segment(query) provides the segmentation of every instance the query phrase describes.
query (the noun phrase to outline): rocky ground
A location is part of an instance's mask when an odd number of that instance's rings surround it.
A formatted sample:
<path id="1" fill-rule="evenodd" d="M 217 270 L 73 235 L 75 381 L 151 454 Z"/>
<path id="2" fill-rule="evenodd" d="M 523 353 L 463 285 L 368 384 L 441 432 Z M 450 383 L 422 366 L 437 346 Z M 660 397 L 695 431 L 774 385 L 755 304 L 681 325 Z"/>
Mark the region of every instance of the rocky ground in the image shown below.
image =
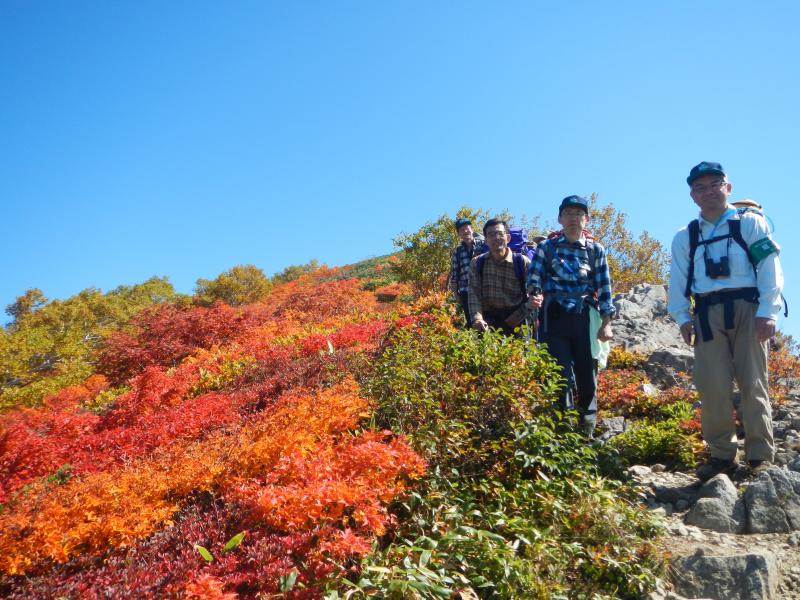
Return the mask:
<path id="1" fill-rule="evenodd" d="M 730 477 L 721 474 L 702 485 L 692 473 L 670 472 L 659 465 L 630 467 L 630 474 L 640 487 L 642 502 L 665 519 L 667 533 L 662 542 L 665 551 L 670 557 L 669 579 L 659 591 L 651 596 L 652 600 L 703 598 L 723 600 L 749 599 L 800 600 L 800 394 L 773 409 L 773 423 L 777 448 L 775 466 L 754 478 L 743 465 Z M 677 383 L 676 372 L 691 372 L 692 352 L 678 339 L 677 326 L 666 314 L 666 293 L 663 286 L 638 286 L 634 291 L 615 299 L 621 317 L 614 323 L 617 342 L 626 349 L 649 354 L 647 373 L 656 384 L 666 385 Z M 626 426 L 617 418 L 606 424 L 610 435 Z"/>

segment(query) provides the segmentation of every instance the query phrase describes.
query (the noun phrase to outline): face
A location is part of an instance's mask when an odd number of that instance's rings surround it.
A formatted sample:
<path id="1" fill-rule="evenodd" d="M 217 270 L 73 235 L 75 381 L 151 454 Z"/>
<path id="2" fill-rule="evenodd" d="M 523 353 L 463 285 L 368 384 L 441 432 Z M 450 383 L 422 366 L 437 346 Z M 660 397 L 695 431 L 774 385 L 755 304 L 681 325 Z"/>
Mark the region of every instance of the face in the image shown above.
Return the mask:
<path id="1" fill-rule="evenodd" d="M 587 213 L 583 209 L 575 207 L 568 207 L 563 209 L 559 215 L 558 220 L 559 224 L 567 231 L 577 233 L 581 232 L 586 226 L 589 220 Z"/>
<path id="2" fill-rule="evenodd" d="M 701 210 L 702 213 L 713 215 L 725 210 L 727 201 L 732 189 L 732 185 L 719 175 L 710 174 L 699 177 L 692 182 L 690 189 L 690 194 L 693 200 Z"/>
<path id="3" fill-rule="evenodd" d="M 472 243 L 474 233 L 472 228 L 470 224 L 465 224 L 458 228 L 457 234 L 461 241 L 467 244 Z"/>
<path id="4" fill-rule="evenodd" d="M 489 226 L 485 232 L 485 238 L 491 252 L 497 255 L 504 254 L 508 243 L 510 240 L 510 236 L 502 224 Z"/>

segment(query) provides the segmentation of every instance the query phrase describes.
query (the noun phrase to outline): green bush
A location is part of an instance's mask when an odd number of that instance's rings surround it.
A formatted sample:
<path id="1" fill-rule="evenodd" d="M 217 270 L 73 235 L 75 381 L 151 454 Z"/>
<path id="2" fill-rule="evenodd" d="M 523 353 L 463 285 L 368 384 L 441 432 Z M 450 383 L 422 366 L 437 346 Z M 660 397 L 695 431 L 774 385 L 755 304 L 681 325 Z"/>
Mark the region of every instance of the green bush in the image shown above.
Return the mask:
<path id="1" fill-rule="evenodd" d="M 331 583 L 326 598 L 438 598 L 467 597 L 520 599 L 641 598 L 653 589 L 664 567 L 651 540 L 659 531 L 657 521 L 637 503 L 631 489 L 600 476 L 600 465 L 616 452 L 608 448 L 594 448 L 572 428 L 573 415 L 563 415 L 552 407 L 561 382 L 551 358 L 539 347 L 493 334 L 482 336 L 466 331 L 454 332 L 443 312 L 395 330 L 388 337 L 380 357 L 362 380 L 363 389 L 373 396 L 378 406 L 376 425 L 405 434 L 429 462 L 429 475 L 405 500 L 392 506 L 399 526 L 351 571 L 351 577 Z"/>
<path id="2" fill-rule="evenodd" d="M 513 427 L 531 418 L 535 408 L 552 404 L 560 384 L 555 363 L 543 348 L 493 333 L 480 336 L 474 331 L 451 331 L 447 314 L 439 313 L 436 324 L 407 327 L 394 331 L 365 386 L 378 403 L 378 425 L 406 435 L 434 467 L 456 468 L 465 476 L 495 466 L 502 470 L 513 455 Z"/>
<path id="3" fill-rule="evenodd" d="M 646 419 L 636 423 L 627 431 L 609 440 L 608 444 L 619 452 L 622 459 L 626 464 L 645 464 L 662 463 L 670 467 L 692 467 L 696 466 L 699 444 L 696 434 L 688 434 L 679 427 L 679 421 L 675 419 L 663 421 L 655 421 Z"/>

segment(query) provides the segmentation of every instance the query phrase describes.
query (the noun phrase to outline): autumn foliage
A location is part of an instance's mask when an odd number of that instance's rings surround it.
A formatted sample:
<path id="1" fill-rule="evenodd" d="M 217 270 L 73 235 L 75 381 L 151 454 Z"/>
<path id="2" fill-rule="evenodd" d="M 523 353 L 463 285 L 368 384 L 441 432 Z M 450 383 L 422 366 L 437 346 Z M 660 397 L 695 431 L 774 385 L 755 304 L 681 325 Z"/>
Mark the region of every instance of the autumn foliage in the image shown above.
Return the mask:
<path id="1" fill-rule="evenodd" d="M 320 280 L 330 269 L 275 286 L 265 301 L 236 308 L 219 302 L 210 306 L 160 304 L 137 313 L 126 327 L 109 336 L 98 357 L 98 374 L 48 397 L 39 408 L 18 408 L 0 416 L 0 573 L 0 593 L 12 597 L 159 597 L 228 598 L 283 593 L 288 597 L 320 597 L 324 581 L 370 550 L 375 540 L 395 524 L 387 506 L 425 473 L 425 463 L 399 435 L 362 426 L 373 410 L 352 379 L 402 313 L 385 294 L 380 300 L 357 279 Z M 243 531 L 237 546 L 225 545 Z M 209 562 L 194 545 L 209 553 Z"/>

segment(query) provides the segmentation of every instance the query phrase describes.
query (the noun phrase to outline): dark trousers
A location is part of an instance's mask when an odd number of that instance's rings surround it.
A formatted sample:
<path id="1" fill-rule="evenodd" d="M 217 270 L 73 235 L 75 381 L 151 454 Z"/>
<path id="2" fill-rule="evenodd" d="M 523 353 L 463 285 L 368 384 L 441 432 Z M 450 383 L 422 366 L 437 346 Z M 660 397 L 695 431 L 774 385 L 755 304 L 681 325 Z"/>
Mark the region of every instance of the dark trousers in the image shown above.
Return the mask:
<path id="1" fill-rule="evenodd" d="M 468 304 L 468 291 L 459 291 L 458 294 L 463 311 L 465 316 L 467 329 L 470 329 L 472 326 L 472 320 Z"/>
<path id="2" fill-rule="evenodd" d="M 483 312 L 483 318 L 489 326 L 500 331 L 503 335 L 521 337 L 521 333 L 517 326 L 511 326 L 505 322 L 519 307 L 512 307 L 507 309 L 499 309 L 495 310 L 485 309 Z"/>
<path id="3" fill-rule="evenodd" d="M 592 430 L 596 422 L 597 404 L 597 361 L 592 358 L 589 331 L 589 308 L 587 307 L 580 313 L 566 312 L 556 301 L 548 306 L 547 332 L 541 332 L 540 339 L 547 344 L 549 352 L 562 369 L 562 374 L 567 381 L 566 387 L 562 390 L 560 401 L 565 410 L 577 409 L 582 416 L 585 428 Z M 577 387 L 577 407 L 573 392 Z"/>

